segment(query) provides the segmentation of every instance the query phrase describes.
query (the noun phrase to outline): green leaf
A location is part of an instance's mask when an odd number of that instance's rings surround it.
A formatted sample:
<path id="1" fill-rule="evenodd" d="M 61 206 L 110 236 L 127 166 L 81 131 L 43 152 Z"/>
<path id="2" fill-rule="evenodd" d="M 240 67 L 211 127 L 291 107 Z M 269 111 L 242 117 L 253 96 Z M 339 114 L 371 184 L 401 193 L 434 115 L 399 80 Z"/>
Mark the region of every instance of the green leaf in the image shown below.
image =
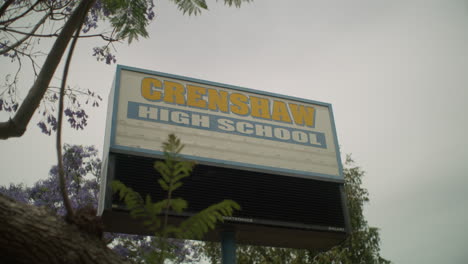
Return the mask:
<path id="1" fill-rule="evenodd" d="M 188 13 L 190 15 L 195 14 L 193 15 L 197 15 L 201 13 L 201 9 L 206 9 L 208 8 L 205 1 L 203 0 L 173 0 L 176 5 L 177 5 L 179 10 L 183 12 L 184 14 Z"/>
<path id="2" fill-rule="evenodd" d="M 226 0 L 224 1 L 226 5 L 231 6 L 233 5 L 238 8 L 241 6 L 242 2 L 250 2 L 253 0 Z"/>
<path id="3" fill-rule="evenodd" d="M 233 201 L 227 200 L 211 206 L 187 219 L 179 226 L 166 225 L 166 220 L 169 213 L 183 213 L 188 207 L 187 201 L 181 198 L 172 198 L 172 193 L 183 185 L 182 179 L 189 176 L 193 169 L 194 163 L 180 159 L 179 154 L 183 147 L 180 140 L 175 135 L 171 134 L 166 142 L 163 143 L 164 155 L 164 161 L 155 162 L 154 167 L 159 173 L 162 176 L 157 180 L 162 189 L 167 192 L 167 198 L 161 201 L 153 202 L 150 195 L 146 196 L 144 202 L 140 195 L 120 182 L 116 181 L 112 183 L 114 189 L 124 201 L 130 211 L 130 215 L 135 218 L 142 220 L 143 225 L 159 237 L 161 251 L 156 255 L 163 256 L 167 256 L 167 250 L 169 246 L 166 240 L 168 236 L 184 238 L 201 238 L 208 231 L 215 228 L 217 223 L 224 221 L 224 216 L 231 216 L 235 210 L 240 210 L 240 206 Z"/>
<path id="4" fill-rule="evenodd" d="M 160 179 L 159 178 L 158 182 L 162 189 L 166 191 L 168 191 L 170 188 L 164 180 Z"/>
<path id="5" fill-rule="evenodd" d="M 134 39 L 138 39 L 139 36 L 148 37 L 148 32 L 145 30 L 149 22 L 146 16 L 146 10 L 148 9 L 150 2 L 143 0 L 107 0 L 103 2 L 103 3 L 110 12 L 110 20 L 111 24 L 114 28 L 114 30 L 118 39 L 127 39 L 130 44 Z"/>
<path id="6" fill-rule="evenodd" d="M 172 208 L 176 213 L 180 213 L 184 211 L 188 206 L 188 205 L 187 201 L 181 198 L 174 198 L 176 199 L 172 199 L 172 204 L 171 202 Z"/>
<path id="7" fill-rule="evenodd" d="M 235 202 L 231 200 L 225 200 L 213 205 L 203 210 L 181 223 L 182 234 L 181 232 L 182 237 L 194 239 L 201 239 L 205 233 L 212 229 L 214 229 L 217 222 L 222 222 L 224 216 L 232 216 L 234 210 L 240 210 L 240 206 Z"/>
<path id="8" fill-rule="evenodd" d="M 178 182 L 174 184 L 173 184 L 171 188 L 171 191 L 175 191 L 176 190 L 183 185 L 182 182 Z"/>

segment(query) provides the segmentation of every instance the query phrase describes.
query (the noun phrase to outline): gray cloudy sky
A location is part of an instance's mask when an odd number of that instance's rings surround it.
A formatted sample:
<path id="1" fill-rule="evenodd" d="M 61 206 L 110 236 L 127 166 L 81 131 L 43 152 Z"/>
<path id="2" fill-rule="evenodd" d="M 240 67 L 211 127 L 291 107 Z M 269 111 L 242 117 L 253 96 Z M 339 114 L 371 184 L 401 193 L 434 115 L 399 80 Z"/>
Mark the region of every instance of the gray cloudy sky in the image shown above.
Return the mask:
<path id="1" fill-rule="evenodd" d="M 183 16 L 170 1 L 157 1 L 157 18 L 150 28 L 150 38 L 128 45 L 119 45 L 117 55 L 119 64 L 203 79 L 331 103 L 334 108 L 335 119 L 342 153 L 352 153 L 354 158 L 367 172 L 364 184 L 370 192 L 371 201 L 365 212 L 370 225 L 381 228 L 382 255 L 396 263 L 406 264 L 423 263 L 468 263 L 468 228 L 464 227 L 468 220 L 468 140 L 467 106 L 463 103 L 468 100 L 468 1 L 447 0 L 395 1 L 374 0 L 310 1 L 301 0 L 289 1 L 257 0 L 238 9 L 224 7 L 221 3 L 209 1 L 210 11 L 196 17 Z M 1 184 L 25 182 L 30 184 L 47 175 L 48 168 L 55 162 L 53 139 L 39 134 L 35 124 L 31 124 L 26 136 L 0 143 Z M 96 40 L 80 41 L 73 65 L 69 85 L 92 89 L 107 97 L 116 68 L 98 63 L 90 54 Z M 105 105 L 91 112 L 88 129 L 78 133 L 66 129 L 66 142 L 77 144 L 93 144 L 101 148 L 104 131 Z M 13 66 L 2 60 L 0 72 L 11 70 Z"/>

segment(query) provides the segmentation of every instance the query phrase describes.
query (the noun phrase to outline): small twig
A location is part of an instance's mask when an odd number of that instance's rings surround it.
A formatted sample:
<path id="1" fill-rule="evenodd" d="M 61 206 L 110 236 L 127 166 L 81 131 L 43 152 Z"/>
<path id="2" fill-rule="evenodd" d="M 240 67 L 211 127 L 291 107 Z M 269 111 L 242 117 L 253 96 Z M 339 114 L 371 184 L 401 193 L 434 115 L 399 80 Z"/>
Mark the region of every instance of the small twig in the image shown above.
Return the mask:
<path id="1" fill-rule="evenodd" d="M 12 22 L 14 22 L 21 18 L 27 14 L 37 6 L 42 0 L 38 0 L 24 12 L 21 14 L 17 16 L 4 21 L 0 21 L 0 24 L 8 24 Z"/>
<path id="2" fill-rule="evenodd" d="M 9 46 L 5 49 L 0 51 L 0 55 L 1 55 L 5 54 L 19 46 L 25 41 L 30 38 L 32 34 L 34 34 L 37 30 L 46 20 L 49 15 L 50 14 L 46 14 L 33 28 L 29 33 L 20 40 L 19 40 L 14 44 L 10 46 Z"/>
<path id="3" fill-rule="evenodd" d="M 26 32 L 21 31 L 6 27 L 1 27 L 0 30 L 7 32 L 11 32 L 19 34 L 24 35 L 31 37 L 58 37 L 59 35 L 58 33 L 48 34 L 33 34 Z M 79 38 L 84 38 L 101 37 L 103 40 L 111 42 L 121 41 L 121 39 L 120 39 L 109 37 L 103 34 L 92 34 L 88 35 L 80 35 Z M 61 28 L 57 30 L 58 31 L 62 30 L 61 29 Z"/>

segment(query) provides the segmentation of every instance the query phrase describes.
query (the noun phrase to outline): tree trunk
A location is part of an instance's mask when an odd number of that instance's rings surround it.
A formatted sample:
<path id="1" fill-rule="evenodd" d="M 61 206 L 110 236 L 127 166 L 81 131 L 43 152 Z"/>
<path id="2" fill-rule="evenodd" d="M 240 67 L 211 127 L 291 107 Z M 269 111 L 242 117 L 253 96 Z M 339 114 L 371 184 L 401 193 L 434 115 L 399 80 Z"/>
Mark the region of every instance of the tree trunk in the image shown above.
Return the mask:
<path id="1" fill-rule="evenodd" d="M 103 241 L 96 236 L 90 235 L 82 231 L 75 225 L 66 223 L 62 218 L 56 216 L 43 207 L 37 207 L 20 203 L 0 194 L 0 254 L 2 263 L 35 263 L 39 264 L 46 263 L 65 263 L 69 264 L 80 263 L 110 263 L 114 264 L 125 263 L 121 258 L 105 245 Z"/>

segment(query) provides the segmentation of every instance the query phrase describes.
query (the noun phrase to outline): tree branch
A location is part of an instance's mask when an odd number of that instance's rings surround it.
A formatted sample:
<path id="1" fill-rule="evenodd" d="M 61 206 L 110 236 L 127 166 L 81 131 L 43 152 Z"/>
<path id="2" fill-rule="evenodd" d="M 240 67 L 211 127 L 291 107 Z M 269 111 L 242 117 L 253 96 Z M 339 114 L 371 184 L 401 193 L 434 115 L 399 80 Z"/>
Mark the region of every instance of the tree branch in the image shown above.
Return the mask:
<path id="1" fill-rule="evenodd" d="M 80 24 L 82 16 L 86 14 L 95 2 L 94 0 L 82 0 L 65 24 L 61 32 L 55 42 L 36 80 L 14 117 L 8 121 L 0 123 L 0 139 L 7 139 L 11 137 L 19 137 L 23 135 L 26 130 L 27 126 L 45 93 L 65 51 L 68 44 L 73 34 Z"/>
<path id="2" fill-rule="evenodd" d="M 26 32 L 21 31 L 5 27 L 1 27 L 0 30 L 6 31 L 7 32 L 11 32 L 32 37 L 57 37 L 60 35 L 56 33 L 52 34 L 33 34 Z M 109 37 L 103 34 L 92 34 L 88 35 L 80 35 L 79 38 L 83 38 L 100 37 L 104 40 L 107 41 L 111 42 L 120 41 L 121 39 Z"/>
<path id="3" fill-rule="evenodd" d="M 79 27 L 76 29 L 74 37 L 69 50 L 65 64 L 64 69 L 60 91 L 59 101 L 58 118 L 57 128 L 56 143 L 56 147 L 58 163 L 58 167 L 59 183 L 60 189 L 64 203 L 64 208 L 65 206 L 67 212 L 66 219 L 72 221 L 74 217 L 74 211 L 71 205 L 71 202 L 67 193 L 65 175 L 63 163 L 62 150 L 62 129 L 64 105 L 64 100 L 66 84 L 69 68 L 73 54 L 84 19 L 86 14 L 83 14 L 80 23 Z"/>
<path id="4" fill-rule="evenodd" d="M 19 15 L 15 17 L 2 21 L 0 21 L 0 24 L 8 24 L 17 20 L 21 18 L 27 14 L 35 8 L 42 0 L 38 0 L 29 8 L 26 11 Z M 0 18 L 1 16 L 2 12 L 1 14 L 0 12 Z"/>
<path id="5" fill-rule="evenodd" d="M 19 40 L 14 44 L 10 46 L 7 46 L 5 49 L 0 51 L 0 56 L 7 53 L 20 45 L 25 41 L 31 37 L 37 30 L 46 20 L 48 18 L 49 14 L 46 14 L 33 28 L 32 30 L 21 39 Z"/>
<path id="6" fill-rule="evenodd" d="M 14 1 L 15 0 L 7 0 L 0 8 L 0 17 L 3 16 L 6 10 Z"/>

